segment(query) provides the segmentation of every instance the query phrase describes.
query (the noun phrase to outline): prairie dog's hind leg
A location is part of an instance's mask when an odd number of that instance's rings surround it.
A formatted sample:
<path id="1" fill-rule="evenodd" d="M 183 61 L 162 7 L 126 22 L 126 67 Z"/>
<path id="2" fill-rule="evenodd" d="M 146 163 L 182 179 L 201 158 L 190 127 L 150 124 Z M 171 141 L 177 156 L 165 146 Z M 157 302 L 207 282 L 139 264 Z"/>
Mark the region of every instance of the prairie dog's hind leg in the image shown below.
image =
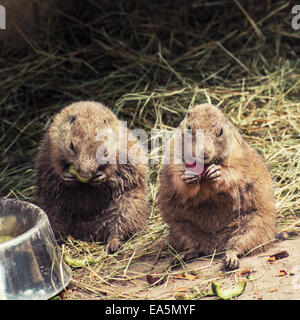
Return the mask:
<path id="1" fill-rule="evenodd" d="M 183 221 L 182 220 L 181 227 L 178 227 L 178 225 L 174 226 L 174 228 L 171 228 L 170 239 L 170 243 L 173 248 L 178 252 L 178 255 L 173 257 L 171 261 L 171 265 L 177 264 L 181 261 L 187 261 L 199 257 L 201 254 L 198 241 L 193 233 L 193 232 L 188 233 L 184 230 L 190 230 L 190 226 Z"/>
<path id="2" fill-rule="evenodd" d="M 263 252 L 272 242 L 275 236 L 274 228 L 267 218 L 265 218 L 262 212 L 259 216 L 256 212 L 256 215 L 252 218 L 243 226 L 243 230 L 230 238 L 227 244 L 225 249 L 226 249 L 224 262 L 226 267 L 230 269 L 235 269 L 239 267 L 239 261 L 238 256 L 244 255 L 250 251 L 253 253 Z"/>

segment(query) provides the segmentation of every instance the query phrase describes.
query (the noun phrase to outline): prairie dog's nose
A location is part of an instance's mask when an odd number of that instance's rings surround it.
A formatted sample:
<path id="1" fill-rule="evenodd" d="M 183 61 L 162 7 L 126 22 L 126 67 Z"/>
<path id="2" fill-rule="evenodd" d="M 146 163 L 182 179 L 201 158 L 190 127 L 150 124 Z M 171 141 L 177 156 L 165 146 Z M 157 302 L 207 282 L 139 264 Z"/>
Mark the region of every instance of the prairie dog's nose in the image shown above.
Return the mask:
<path id="1" fill-rule="evenodd" d="M 211 139 L 209 136 L 205 136 L 204 139 L 203 157 L 204 161 L 209 161 L 214 155 L 215 150 L 213 141 Z"/>
<path id="2" fill-rule="evenodd" d="M 98 165 L 96 161 L 92 159 L 82 157 L 78 162 L 74 164 L 75 169 L 81 177 L 86 178 L 92 178 L 95 174 L 98 167 Z"/>

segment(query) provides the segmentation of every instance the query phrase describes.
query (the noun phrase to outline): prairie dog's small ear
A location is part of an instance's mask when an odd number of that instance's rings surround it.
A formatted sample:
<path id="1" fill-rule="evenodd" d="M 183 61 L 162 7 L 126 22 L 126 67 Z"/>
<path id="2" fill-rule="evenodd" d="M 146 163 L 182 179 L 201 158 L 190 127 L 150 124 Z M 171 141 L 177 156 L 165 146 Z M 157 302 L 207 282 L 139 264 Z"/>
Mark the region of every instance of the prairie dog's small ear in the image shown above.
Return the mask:
<path id="1" fill-rule="evenodd" d="M 180 123 L 178 127 L 184 129 L 185 129 L 188 121 L 187 117 L 183 119 Z"/>

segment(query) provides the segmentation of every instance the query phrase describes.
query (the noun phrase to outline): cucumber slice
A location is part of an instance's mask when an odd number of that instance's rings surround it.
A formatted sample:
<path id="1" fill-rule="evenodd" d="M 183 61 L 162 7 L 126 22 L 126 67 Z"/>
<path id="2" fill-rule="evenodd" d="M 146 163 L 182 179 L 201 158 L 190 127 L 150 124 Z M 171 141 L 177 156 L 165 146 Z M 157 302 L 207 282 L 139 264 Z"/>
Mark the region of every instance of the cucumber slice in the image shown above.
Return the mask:
<path id="1" fill-rule="evenodd" d="M 85 178 L 80 176 L 74 168 L 73 164 L 72 166 L 71 164 L 68 170 L 68 172 L 76 177 L 79 181 L 83 183 L 87 183 L 91 178 Z"/>
<path id="2" fill-rule="evenodd" d="M 241 295 L 244 290 L 246 286 L 246 282 L 245 279 L 242 279 L 236 287 L 229 289 L 225 289 L 227 290 L 221 289 L 221 288 L 220 284 L 216 282 L 212 282 L 211 287 L 212 285 L 212 290 L 215 295 L 224 300 L 227 300 L 238 296 Z"/>

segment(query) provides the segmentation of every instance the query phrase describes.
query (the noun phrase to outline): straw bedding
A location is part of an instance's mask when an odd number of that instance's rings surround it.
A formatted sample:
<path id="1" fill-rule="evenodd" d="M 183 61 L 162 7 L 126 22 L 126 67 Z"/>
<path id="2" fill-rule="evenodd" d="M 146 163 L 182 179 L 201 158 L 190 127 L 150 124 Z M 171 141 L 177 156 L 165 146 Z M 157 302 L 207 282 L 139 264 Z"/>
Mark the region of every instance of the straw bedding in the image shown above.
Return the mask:
<path id="1" fill-rule="evenodd" d="M 291 3 L 284 1 L 186 1 L 182 0 L 150 1 L 103 1 L 89 0 L 72 6 L 61 4 L 50 8 L 45 27 L 32 34 L 22 34 L 24 45 L 11 48 L 7 42 L 3 43 L 0 58 L 0 195 L 34 202 L 35 175 L 34 164 L 38 144 L 54 113 L 72 102 L 82 100 L 97 100 L 107 105 L 123 120 L 127 120 L 129 128 L 143 128 L 150 134 L 150 129 L 171 129 L 177 126 L 188 108 L 195 103 L 210 102 L 220 107 L 234 123 L 249 143 L 262 154 L 271 172 L 275 187 L 278 229 L 298 230 L 299 225 L 300 146 L 299 142 L 300 124 L 299 118 L 300 76 L 300 33 L 291 27 Z M 174 252 L 167 242 L 168 231 L 161 218 L 156 205 L 156 194 L 159 184 L 158 178 L 159 164 L 150 165 L 149 192 L 150 213 L 146 230 L 136 235 L 125 244 L 120 251 L 111 256 L 105 253 L 105 244 L 82 242 L 70 238 L 60 247 L 66 259 L 73 269 L 74 276 L 69 293 L 64 293 L 65 298 L 137 299 L 151 297 L 153 282 L 149 276 L 154 269 L 158 269 L 156 283 L 176 276 L 176 272 L 171 270 L 166 262 Z"/>

